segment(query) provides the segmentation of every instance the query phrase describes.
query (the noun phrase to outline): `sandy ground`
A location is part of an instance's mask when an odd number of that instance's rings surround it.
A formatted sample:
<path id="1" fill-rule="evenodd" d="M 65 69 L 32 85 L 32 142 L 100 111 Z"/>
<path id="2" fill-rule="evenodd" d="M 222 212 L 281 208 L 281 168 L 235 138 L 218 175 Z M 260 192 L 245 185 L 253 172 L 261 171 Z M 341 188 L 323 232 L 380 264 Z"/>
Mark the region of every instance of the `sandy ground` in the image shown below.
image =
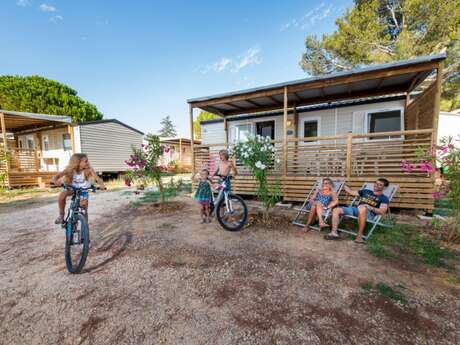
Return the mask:
<path id="1" fill-rule="evenodd" d="M 29 206 L 3 209 L 0 213 L 0 344 L 460 344 L 460 288 L 445 278 L 450 274 L 444 270 L 388 262 L 370 256 L 364 247 L 349 241 L 327 242 L 316 232 L 304 233 L 301 229 L 287 225 L 272 230 L 254 226 L 237 233 L 225 232 L 216 223 L 201 225 L 195 205 L 188 198 L 181 198 L 169 204 L 162 212 L 151 206 L 132 209 L 128 203 L 135 197 L 122 191 L 100 193 L 91 197 L 90 219 L 92 246 L 84 272 L 77 276 L 66 272 L 63 254 L 64 232 L 52 223 L 56 215 L 56 205 L 48 200 Z M 359 285 L 368 281 L 400 286 L 408 300 L 404 306 L 374 292 L 365 291 Z"/>

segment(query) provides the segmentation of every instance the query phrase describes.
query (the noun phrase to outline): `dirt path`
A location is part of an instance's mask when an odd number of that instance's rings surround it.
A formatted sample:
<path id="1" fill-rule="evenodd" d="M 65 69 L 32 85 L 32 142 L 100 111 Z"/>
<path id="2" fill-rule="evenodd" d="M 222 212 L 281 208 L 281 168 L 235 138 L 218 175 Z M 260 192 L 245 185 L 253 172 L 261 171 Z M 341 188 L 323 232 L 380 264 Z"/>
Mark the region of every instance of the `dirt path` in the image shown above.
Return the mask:
<path id="1" fill-rule="evenodd" d="M 184 198 L 174 202 L 161 212 L 153 206 L 130 209 L 127 204 L 133 197 L 120 191 L 99 194 L 91 200 L 91 228 L 93 245 L 83 274 L 71 275 L 66 272 L 63 256 L 63 233 L 51 224 L 56 212 L 56 205 L 47 203 L 37 207 L 0 214 L 0 344 L 460 344 L 460 288 L 446 281 L 444 271 L 396 265 L 371 257 L 364 248 L 349 241 L 327 242 L 316 232 L 305 234 L 301 229 L 289 226 L 274 230 L 253 227 L 238 233 L 225 232 L 216 224 L 199 225 L 195 204 Z M 376 293 L 363 290 L 359 285 L 369 281 L 402 286 L 408 302 L 404 306 Z"/>

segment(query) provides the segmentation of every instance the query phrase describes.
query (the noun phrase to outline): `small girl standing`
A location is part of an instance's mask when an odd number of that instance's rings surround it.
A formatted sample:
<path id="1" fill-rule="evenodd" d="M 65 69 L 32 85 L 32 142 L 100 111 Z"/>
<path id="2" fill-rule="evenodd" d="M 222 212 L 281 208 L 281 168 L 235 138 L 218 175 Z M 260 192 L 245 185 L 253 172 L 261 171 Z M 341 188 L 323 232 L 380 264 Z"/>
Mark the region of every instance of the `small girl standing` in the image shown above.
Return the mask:
<path id="1" fill-rule="evenodd" d="M 199 183 L 194 198 L 202 206 L 201 211 L 201 216 L 202 220 L 201 223 L 211 222 L 210 213 L 210 206 L 212 202 L 212 185 L 209 176 L 209 171 L 206 169 L 202 169 L 200 173 L 195 175 L 194 180 Z"/>

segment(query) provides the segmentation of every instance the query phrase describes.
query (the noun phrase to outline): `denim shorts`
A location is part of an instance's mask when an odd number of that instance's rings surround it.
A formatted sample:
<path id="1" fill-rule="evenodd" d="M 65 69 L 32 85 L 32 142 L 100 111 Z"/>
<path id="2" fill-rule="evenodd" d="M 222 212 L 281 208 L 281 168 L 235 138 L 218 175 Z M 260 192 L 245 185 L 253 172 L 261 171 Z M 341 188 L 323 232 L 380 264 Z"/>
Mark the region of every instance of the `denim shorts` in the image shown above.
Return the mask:
<path id="1" fill-rule="evenodd" d="M 358 207 L 354 206 L 350 207 L 342 207 L 344 214 L 345 215 L 351 216 L 358 217 Z M 369 210 L 367 212 L 367 219 L 372 221 L 375 217 L 377 215 L 373 212 Z"/>
<path id="2" fill-rule="evenodd" d="M 89 191 L 85 190 L 86 191 L 80 191 L 80 199 L 83 200 L 88 200 L 89 198 Z M 62 190 L 67 191 L 69 190 L 65 188 Z"/>

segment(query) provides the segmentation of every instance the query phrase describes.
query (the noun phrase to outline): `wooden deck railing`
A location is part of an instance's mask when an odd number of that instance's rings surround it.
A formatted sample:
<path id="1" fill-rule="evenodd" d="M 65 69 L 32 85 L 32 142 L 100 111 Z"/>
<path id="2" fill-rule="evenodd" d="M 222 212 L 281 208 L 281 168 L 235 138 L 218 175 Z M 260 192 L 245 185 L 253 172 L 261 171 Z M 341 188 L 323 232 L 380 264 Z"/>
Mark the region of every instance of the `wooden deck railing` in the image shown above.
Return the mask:
<path id="1" fill-rule="evenodd" d="M 401 160 L 415 160 L 422 151 L 428 152 L 432 143 L 432 129 L 426 130 L 419 130 L 365 134 L 348 134 L 342 135 L 288 139 L 287 157 L 284 157 L 282 141 L 272 141 L 276 148 L 275 157 L 281 161 L 281 166 L 274 173 L 278 175 L 283 175 L 283 165 L 287 176 L 339 176 L 343 177 L 378 176 L 397 176 L 408 175 L 401 171 Z M 209 145 L 195 145 L 194 151 L 195 169 L 206 168 L 212 172 L 216 171 L 218 159 L 218 151 L 229 146 L 222 143 Z M 411 172 L 413 176 L 423 176 L 422 172 Z M 244 167 L 240 166 L 241 173 L 248 173 Z"/>
<path id="2" fill-rule="evenodd" d="M 38 172 L 40 167 L 40 163 L 37 150 L 15 148 L 7 150 L 8 168 L 9 172 Z M 0 165 L 0 169 L 5 170 L 7 169 L 7 165 L 3 163 L 3 165 Z"/>

